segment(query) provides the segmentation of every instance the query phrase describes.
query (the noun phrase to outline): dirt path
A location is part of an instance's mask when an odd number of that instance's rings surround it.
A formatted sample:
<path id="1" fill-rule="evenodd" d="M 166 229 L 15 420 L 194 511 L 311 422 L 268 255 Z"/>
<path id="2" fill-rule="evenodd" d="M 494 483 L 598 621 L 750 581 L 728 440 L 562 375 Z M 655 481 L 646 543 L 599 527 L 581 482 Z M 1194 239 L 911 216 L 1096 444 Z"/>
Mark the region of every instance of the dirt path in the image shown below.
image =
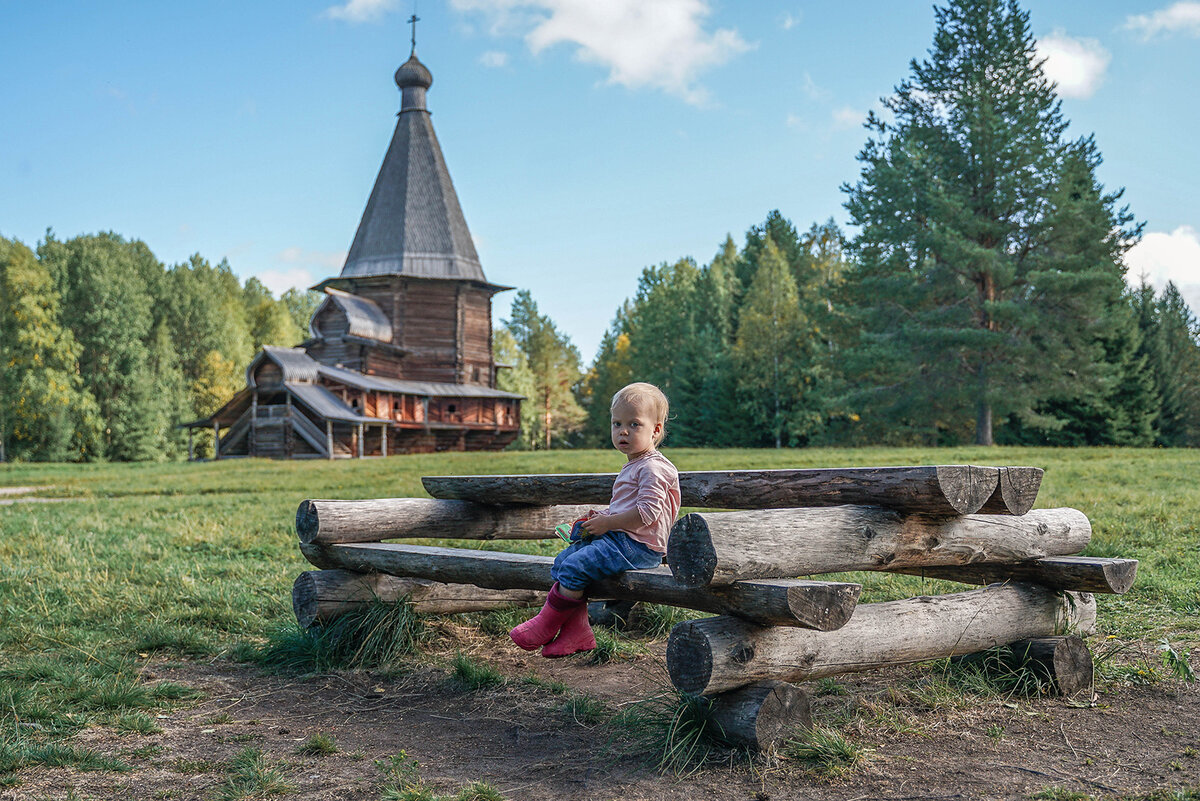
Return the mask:
<path id="1" fill-rule="evenodd" d="M 488 662 L 511 679 L 503 688 L 469 692 L 454 684 L 446 667 L 429 666 L 393 680 L 351 673 L 306 679 L 265 675 L 247 666 L 156 663 L 146 677 L 176 681 L 203 691 L 204 701 L 158 719 L 162 734 L 119 736 L 108 730 L 90 729 L 77 736 L 76 744 L 120 756 L 134 766 L 132 774 L 88 773 L 42 768 L 22 772 L 23 785 L 0 791 L 0 799 L 207 799 L 226 776 L 224 762 L 247 746 L 262 749 L 296 788 L 286 799 L 379 800 L 381 773 L 374 763 L 404 750 L 422 764 L 421 777 L 438 792 L 450 794 L 469 782 L 486 781 L 509 799 L 759 799 L 1022 799 L 1054 787 L 1100 797 L 1137 796 L 1162 788 L 1200 788 L 1200 687 L 1170 681 L 1099 695 L 1091 708 L 1053 699 L 907 711 L 899 726 L 871 725 L 855 739 L 874 753 L 865 765 L 836 780 L 813 777 L 788 760 L 731 761 L 682 780 L 658 774 L 634 757 L 615 755 L 627 733 L 613 725 L 587 723 L 563 707 L 570 696 L 554 681 L 603 701 L 610 713 L 632 699 L 651 696 L 664 680 L 660 659 L 654 655 L 590 667 L 581 657 L 551 662 L 509 650 L 489 654 Z M 837 706 L 881 698 L 916 668 L 848 679 L 842 683 L 850 695 L 818 699 L 817 722 Z M 340 752 L 326 757 L 298 756 L 295 748 L 315 731 L 335 735 Z"/>

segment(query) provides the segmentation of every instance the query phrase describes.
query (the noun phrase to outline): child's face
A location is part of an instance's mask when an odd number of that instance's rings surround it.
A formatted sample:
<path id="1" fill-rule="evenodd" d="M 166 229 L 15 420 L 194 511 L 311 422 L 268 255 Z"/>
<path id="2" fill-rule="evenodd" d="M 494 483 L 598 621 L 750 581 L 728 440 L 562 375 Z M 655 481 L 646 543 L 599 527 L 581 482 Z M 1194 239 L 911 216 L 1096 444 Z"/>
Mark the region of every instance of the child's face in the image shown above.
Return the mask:
<path id="1" fill-rule="evenodd" d="M 639 457 L 653 448 L 655 439 L 661 429 L 661 423 L 654 420 L 648 404 L 640 403 L 620 402 L 612 408 L 612 443 L 617 450 L 627 455 L 629 460 Z"/>

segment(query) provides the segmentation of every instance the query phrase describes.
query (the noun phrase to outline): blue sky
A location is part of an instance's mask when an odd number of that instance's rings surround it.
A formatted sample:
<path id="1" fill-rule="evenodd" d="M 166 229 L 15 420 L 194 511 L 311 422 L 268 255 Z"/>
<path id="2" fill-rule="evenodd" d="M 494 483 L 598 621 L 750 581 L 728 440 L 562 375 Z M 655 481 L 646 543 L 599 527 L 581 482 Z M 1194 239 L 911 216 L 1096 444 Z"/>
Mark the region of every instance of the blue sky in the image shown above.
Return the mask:
<path id="1" fill-rule="evenodd" d="M 728 232 L 737 240 L 776 207 L 800 228 L 830 217 L 845 223 L 841 184 L 856 180 L 863 118 L 929 48 L 935 24 L 926 0 L 853 0 L 839 4 L 775 0 L 419 0 L 418 53 L 435 76 L 428 105 L 487 275 L 492 282 L 527 288 L 590 360 L 619 303 L 633 294 L 642 267 L 688 256 L 707 263 Z M 137 2 L 0 1 L 0 233 L 35 245 L 49 226 L 61 237 L 107 229 L 142 240 L 168 265 L 197 252 L 214 261 L 226 257 L 240 276 L 257 275 L 277 292 L 338 273 L 393 129 L 400 98 L 390 76 L 407 55 L 412 0 Z M 1026 0 L 1034 33 L 1061 88 L 1071 136 L 1094 133 L 1105 160 L 1099 174 L 1108 187 L 1121 187 L 1148 235 L 1129 257 L 1131 272 L 1180 284 L 1194 309 L 1200 309 L 1200 163 L 1197 153 L 1200 1 Z M 512 293 L 496 297 L 496 317 L 505 317 Z"/>

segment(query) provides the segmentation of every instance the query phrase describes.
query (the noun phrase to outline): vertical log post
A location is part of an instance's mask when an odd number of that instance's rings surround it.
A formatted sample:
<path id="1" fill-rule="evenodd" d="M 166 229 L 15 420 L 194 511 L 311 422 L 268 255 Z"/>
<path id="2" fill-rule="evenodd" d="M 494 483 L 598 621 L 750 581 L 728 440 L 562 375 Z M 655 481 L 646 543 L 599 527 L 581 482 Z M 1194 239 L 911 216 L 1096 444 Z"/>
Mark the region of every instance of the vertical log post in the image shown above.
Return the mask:
<path id="1" fill-rule="evenodd" d="M 221 458 L 220 453 L 220 436 L 219 434 L 220 426 L 219 422 L 214 422 L 213 426 L 214 434 L 214 460 L 218 460 Z"/>
<path id="2" fill-rule="evenodd" d="M 286 422 L 284 426 L 284 438 L 285 452 L 288 458 L 294 457 L 294 437 L 292 417 L 293 412 L 290 392 L 285 394 L 286 416 Z"/>
<path id="3" fill-rule="evenodd" d="M 326 439 L 327 455 L 329 460 L 334 460 L 334 445 L 332 429 L 332 421 L 328 419 L 326 421 Z"/>
<path id="4" fill-rule="evenodd" d="M 357 442 L 357 457 L 361 459 L 364 457 L 364 447 L 365 443 L 364 430 L 364 425 L 360 422 L 357 426 L 357 432 L 356 436 Z"/>
<path id="5" fill-rule="evenodd" d="M 387 450 L 388 446 L 388 424 L 384 424 L 381 428 L 381 433 L 382 439 L 381 446 L 382 456 L 386 458 L 388 454 Z"/>
<path id="6" fill-rule="evenodd" d="M 194 428 L 188 427 L 188 461 L 194 461 Z"/>
<path id="7" fill-rule="evenodd" d="M 256 388 L 252 396 L 251 411 L 250 409 L 251 421 L 249 437 L 248 455 L 254 456 L 256 452 L 257 444 L 258 393 Z"/>

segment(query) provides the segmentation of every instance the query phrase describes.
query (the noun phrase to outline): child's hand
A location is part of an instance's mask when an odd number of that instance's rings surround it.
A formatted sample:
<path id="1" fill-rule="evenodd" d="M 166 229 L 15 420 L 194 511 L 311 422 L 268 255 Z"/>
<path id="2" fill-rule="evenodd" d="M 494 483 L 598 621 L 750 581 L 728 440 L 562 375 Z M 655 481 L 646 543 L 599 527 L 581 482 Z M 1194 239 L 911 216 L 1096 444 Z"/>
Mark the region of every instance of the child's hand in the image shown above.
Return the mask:
<path id="1" fill-rule="evenodd" d="M 581 522 L 580 526 L 587 532 L 589 536 L 600 536 L 610 529 L 607 523 L 608 516 L 597 514 L 589 517 Z"/>

